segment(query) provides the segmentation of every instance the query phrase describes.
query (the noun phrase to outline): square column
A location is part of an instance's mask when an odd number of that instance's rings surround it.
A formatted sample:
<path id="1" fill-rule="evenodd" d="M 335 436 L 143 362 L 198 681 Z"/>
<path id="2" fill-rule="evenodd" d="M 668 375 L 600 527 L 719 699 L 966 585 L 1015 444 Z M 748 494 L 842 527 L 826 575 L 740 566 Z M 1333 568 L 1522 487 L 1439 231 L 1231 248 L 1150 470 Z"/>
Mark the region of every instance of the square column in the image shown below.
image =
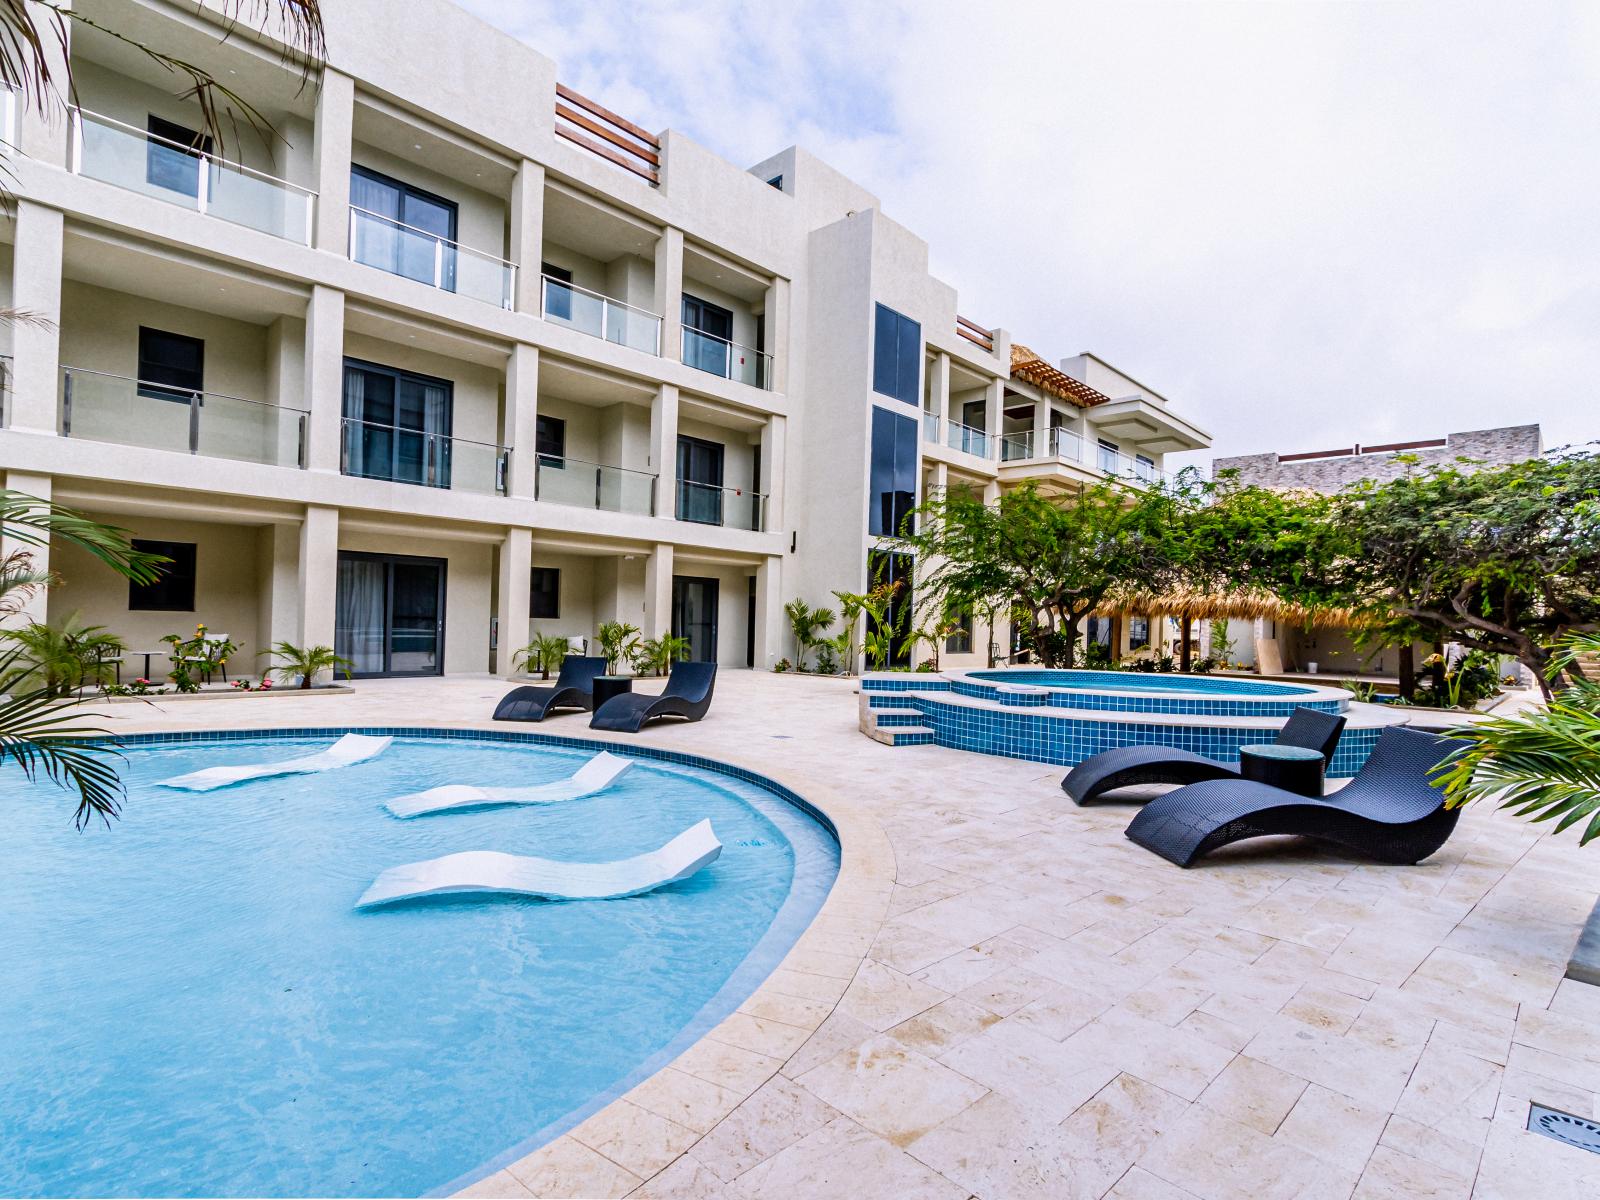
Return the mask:
<path id="1" fill-rule="evenodd" d="M 1003 403 L 1004 379 L 996 378 L 991 381 L 986 390 L 985 403 L 985 431 L 991 440 L 990 445 L 990 457 L 997 458 L 999 454 L 999 440 L 1003 426 Z"/>
<path id="2" fill-rule="evenodd" d="M 760 462 L 762 489 L 767 495 L 764 527 L 767 531 L 782 530 L 785 521 L 786 462 L 787 458 L 786 435 L 787 418 L 780 415 L 768 416 L 760 444 Z"/>
<path id="3" fill-rule="evenodd" d="M 338 473 L 341 469 L 344 317 L 344 292 L 314 284 L 307 307 L 304 355 L 303 405 L 310 411 L 308 436 L 307 465 L 310 470 Z"/>
<path id="4" fill-rule="evenodd" d="M 502 676 L 509 676 L 513 671 L 513 655 L 529 641 L 529 622 L 532 556 L 532 532 L 529 528 L 508 528 L 499 546 L 498 604 L 498 639 L 495 660 L 495 673 Z"/>
<path id="5" fill-rule="evenodd" d="M 505 407 L 502 438 L 505 444 L 511 447 L 507 492 L 509 496 L 527 499 L 535 498 L 537 475 L 537 428 L 539 352 L 536 346 L 518 343 L 508 357 L 505 380 Z"/>
<path id="6" fill-rule="evenodd" d="M 259 587 L 257 625 L 263 650 L 269 650 L 280 641 L 296 642 L 300 635 L 300 595 L 298 581 L 301 529 L 297 524 L 276 523 L 261 528 L 258 541 L 257 574 Z M 269 660 L 264 657 L 259 661 L 262 670 L 269 670 Z"/>
<path id="7" fill-rule="evenodd" d="M 779 393 L 787 393 L 790 387 L 789 370 L 791 358 L 790 299 L 790 281 L 784 278 L 775 278 L 767 290 L 764 310 L 765 320 L 764 324 L 766 344 L 763 348 L 772 355 L 772 376 L 770 384 L 772 390 Z"/>
<path id="8" fill-rule="evenodd" d="M 20 610 L 13 614 L 0 618 L 0 628 L 22 628 L 35 623 L 44 623 L 47 618 L 47 594 L 43 587 L 33 590 Z M 33 496 L 44 501 L 52 500 L 52 476 L 15 471 L 4 475 L 4 484 L 7 489 Z M 50 545 L 47 533 L 39 545 L 28 544 L 12 537 L 0 537 L 0 559 L 15 553 L 27 553 L 32 569 L 47 571 L 50 566 Z"/>
<path id="9" fill-rule="evenodd" d="M 339 529 L 339 509 L 308 504 L 300 531 L 298 555 L 299 607 L 299 643 L 302 647 L 335 645 L 335 618 Z"/>
<path id="10" fill-rule="evenodd" d="M 675 557 L 674 545 L 668 543 L 657 543 L 645 564 L 645 581 L 644 614 L 642 636 L 646 638 L 659 638 L 671 632 L 671 611 Z"/>
<path id="11" fill-rule="evenodd" d="M 657 474 L 654 516 L 676 518 L 676 462 L 679 394 L 676 385 L 662 384 L 651 410 L 650 421 L 650 469 Z"/>
<path id="12" fill-rule="evenodd" d="M 769 670 L 783 653 L 782 646 L 787 630 L 783 607 L 782 580 L 783 557 L 774 555 L 765 557 L 756 569 L 756 610 L 754 670 Z"/>
<path id="13" fill-rule="evenodd" d="M 681 359 L 681 332 L 683 277 L 683 235 L 681 230 L 668 226 L 662 232 L 656 246 L 654 264 L 654 283 L 653 306 L 663 319 L 661 333 L 661 357 L 676 362 Z"/>
<path id="14" fill-rule="evenodd" d="M 932 463 L 931 479 L 926 487 L 926 499 L 933 499 L 944 495 L 948 487 L 948 467 L 944 462 L 936 461 Z"/>
<path id="15" fill-rule="evenodd" d="M 18 149 L 31 160 L 60 168 L 68 166 L 68 146 L 72 123 L 65 105 L 73 98 L 64 94 L 48 95 L 42 108 L 26 103 L 22 94 L 14 94 L 16 113 L 16 135 Z M 65 94 L 67 90 L 63 85 L 72 76 L 69 69 L 70 47 L 74 31 L 74 21 L 64 18 L 57 27 L 50 14 L 36 6 L 22 5 L 23 20 L 30 20 L 38 35 L 41 53 L 52 78 Z M 7 191 L 15 190 L 15 179 L 6 182 Z M 69 3 L 58 3 L 57 7 L 67 9 L 73 6 Z M 18 228 L 18 246 L 22 242 Z"/>
<path id="16" fill-rule="evenodd" d="M 929 383 L 928 410 L 940 418 L 939 436 L 941 441 L 947 441 L 947 426 L 950 419 L 950 358 L 947 352 L 940 351 L 935 354 L 929 370 Z"/>
<path id="17" fill-rule="evenodd" d="M 13 306 L 39 319 L 11 324 L 14 372 L 6 415 L 6 425 L 12 430 L 54 435 L 57 431 L 58 394 L 62 385 L 59 340 L 64 219 L 61 211 L 17 198 L 12 297 Z"/>
<path id="18" fill-rule="evenodd" d="M 353 107 L 354 85 L 352 78 L 324 66 L 318 90 L 314 120 L 313 158 L 316 176 L 315 185 L 318 192 L 313 245 L 345 258 L 349 251 L 349 210 L 350 176 L 353 135 Z"/>
<path id="19" fill-rule="evenodd" d="M 541 282 L 542 236 L 545 170 L 542 165 L 525 159 L 519 165 L 511 190 L 509 259 L 516 266 L 516 286 L 513 300 L 516 311 L 541 315 Z"/>
<path id="20" fill-rule="evenodd" d="M 1048 456 L 1050 452 L 1049 441 L 1050 415 L 1050 403 L 1042 398 L 1034 407 L 1032 457 L 1039 458 Z"/>

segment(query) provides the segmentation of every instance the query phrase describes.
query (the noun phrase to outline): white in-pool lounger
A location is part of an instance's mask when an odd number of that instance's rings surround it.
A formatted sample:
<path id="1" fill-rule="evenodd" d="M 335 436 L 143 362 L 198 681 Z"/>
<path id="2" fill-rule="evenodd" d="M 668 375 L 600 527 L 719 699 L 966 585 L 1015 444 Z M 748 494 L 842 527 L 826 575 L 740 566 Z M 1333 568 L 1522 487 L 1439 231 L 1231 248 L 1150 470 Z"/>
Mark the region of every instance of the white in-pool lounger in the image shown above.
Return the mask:
<path id="1" fill-rule="evenodd" d="M 161 786 L 196 791 L 206 791 L 250 780 L 285 775 L 322 772 L 352 765 L 376 757 L 390 745 L 392 738 L 347 734 L 321 752 L 278 762 L 208 768 L 159 782 Z"/>
<path id="2" fill-rule="evenodd" d="M 500 805 L 540 804 L 579 799 L 612 786 L 632 765 L 632 761 L 607 752 L 601 752 L 593 757 L 571 777 L 531 786 L 483 788 L 466 785 L 446 785 L 392 799 L 386 802 L 387 810 L 396 817 L 409 818 L 428 813 Z"/>
<path id="3" fill-rule="evenodd" d="M 358 908 L 415 898 L 467 893 L 514 894 L 557 900 L 596 900 L 620 898 L 640 894 L 686 879 L 717 859 L 722 847 L 707 818 L 657 849 L 631 858 L 608 862 L 567 862 L 488 851 L 469 851 L 391 868 L 382 872 L 357 902 Z"/>

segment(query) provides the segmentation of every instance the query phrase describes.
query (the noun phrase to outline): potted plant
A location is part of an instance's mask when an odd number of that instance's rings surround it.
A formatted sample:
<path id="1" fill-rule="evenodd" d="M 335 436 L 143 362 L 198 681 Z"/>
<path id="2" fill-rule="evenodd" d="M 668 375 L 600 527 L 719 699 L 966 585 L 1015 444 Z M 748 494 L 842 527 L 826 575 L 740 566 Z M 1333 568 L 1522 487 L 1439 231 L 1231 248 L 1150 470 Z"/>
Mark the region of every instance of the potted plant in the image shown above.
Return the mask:
<path id="1" fill-rule="evenodd" d="M 617 670 L 620 663 L 630 657 L 640 631 L 636 626 L 621 622 L 607 622 L 600 625 L 597 632 L 602 656 L 606 662 L 606 676 L 612 678 L 620 677 Z"/>
<path id="2" fill-rule="evenodd" d="M 656 639 L 646 639 L 635 643 L 629 653 L 629 658 L 635 673 L 641 675 L 659 676 L 667 674 L 674 662 L 685 660 L 692 649 L 689 639 L 668 634 Z"/>
<path id="3" fill-rule="evenodd" d="M 24 686 L 38 690 L 51 699 L 63 698 L 89 684 L 104 685 L 113 668 L 113 662 L 123 650 L 123 642 L 100 626 L 81 626 L 75 613 L 54 624 L 36 623 L 0 634 L 11 644 L 22 668 L 12 679 L 5 681 L 5 687 Z"/>
<path id="4" fill-rule="evenodd" d="M 348 680 L 354 665 L 348 660 L 337 655 L 331 647 L 326 646 L 298 647 L 286 641 L 279 641 L 269 653 L 270 659 L 277 661 L 282 673 L 300 678 L 299 689 L 309 690 L 313 685 L 313 678 L 324 669 L 336 674 L 339 669 L 343 669 Z M 263 674 L 263 690 L 270 689 L 270 676 Z"/>
<path id="5" fill-rule="evenodd" d="M 530 673 L 534 670 L 540 670 L 542 679 L 548 680 L 552 669 L 559 671 L 570 650 L 566 639 L 555 635 L 537 635 L 525 646 L 513 654 L 513 664 L 520 662 L 524 670 Z"/>

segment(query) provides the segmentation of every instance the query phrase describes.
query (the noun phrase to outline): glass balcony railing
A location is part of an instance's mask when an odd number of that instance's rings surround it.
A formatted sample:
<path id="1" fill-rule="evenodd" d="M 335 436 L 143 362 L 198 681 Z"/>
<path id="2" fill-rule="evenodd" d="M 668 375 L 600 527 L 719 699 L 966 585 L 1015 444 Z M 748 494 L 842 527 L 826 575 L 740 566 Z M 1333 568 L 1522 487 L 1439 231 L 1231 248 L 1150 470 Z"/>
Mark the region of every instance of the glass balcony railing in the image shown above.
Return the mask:
<path id="1" fill-rule="evenodd" d="M 937 444 L 941 442 L 941 419 L 937 413 L 923 411 L 923 441 Z"/>
<path id="2" fill-rule="evenodd" d="M 675 516 L 680 521 L 717 525 L 731 528 L 761 531 L 765 528 L 766 496 L 746 490 L 678 480 Z"/>
<path id="3" fill-rule="evenodd" d="M 535 499 L 563 505 L 650 516 L 654 515 L 657 477 L 651 473 L 587 462 L 572 457 L 541 455 L 536 463 Z"/>
<path id="4" fill-rule="evenodd" d="M 608 341 L 653 355 L 660 355 L 661 318 L 657 315 L 549 276 L 542 276 L 541 309 L 544 319 Z"/>
<path id="5" fill-rule="evenodd" d="M 70 167 L 74 173 L 298 243 L 309 245 L 316 194 L 286 181 L 235 163 L 222 161 L 191 146 L 153 135 L 135 127 L 85 110 L 73 110 L 71 127 L 72 147 Z"/>
<path id="6" fill-rule="evenodd" d="M 1068 429 L 1058 427 L 1050 429 L 1050 453 L 1052 457 L 1078 462 L 1083 462 L 1083 444 L 1081 436 Z"/>
<path id="7" fill-rule="evenodd" d="M 770 390 L 772 383 L 772 355 L 685 326 L 682 331 L 682 363 L 697 369 L 765 390 Z"/>
<path id="8" fill-rule="evenodd" d="M 302 410 L 210 392 L 186 390 L 117 375 L 71 367 L 63 368 L 60 401 L 61 436 L 278 466 L 304 467 L 308 414 Z"/>
<path id="9" fill-rule="evenodd" d="M 514 308 L 515 266 L 509 262 L 363 208 L 350 207 L 349 256 L 353 261 L 503 308 Z"/>
<path id="10" fill-rule="evenodd" d="M 1170 475 L 1156 467 L 1154 463 L 1141 458 L 1131 457 L 1118 451 L 1113 451 L 1106 447 L 1099 447 L 1099 468 L 1107 474 L 1126 481 L 1147 484 L 1166 482 L 1172 479 Z"/>
<path id="11" fill-rule="evenodd" d="M 510 449 L 503 446 L 346 417 L 342 419 L 341 472 L 349 476 L 455 490 L 494 494 L 505 492 Z"/>
<path id="12" fill-rule="evenodd" d="M 1033 430 L 1003 435 L 1000 440 L 1000 457 L 1002 461 L 1015 461 L 1031 459 L 1033 455 Z"/>
<path id="13" fill-rule="evenodd" d="M 989 439 L 985 431 L 957 422 L 950 422 L 948 428 L 947 445 L 952 449 L 981 458 L 989 458 Z"/>

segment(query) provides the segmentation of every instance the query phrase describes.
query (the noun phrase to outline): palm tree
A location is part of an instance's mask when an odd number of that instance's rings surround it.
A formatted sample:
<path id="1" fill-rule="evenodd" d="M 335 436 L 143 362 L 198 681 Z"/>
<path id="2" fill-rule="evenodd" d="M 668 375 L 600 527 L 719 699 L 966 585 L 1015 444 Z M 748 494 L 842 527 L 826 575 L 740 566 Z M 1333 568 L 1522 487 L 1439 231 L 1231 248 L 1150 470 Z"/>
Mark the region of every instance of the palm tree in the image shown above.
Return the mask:
<path id="1" fill-rule="evenodd" d="M 310 689 L 315 676 L 325 670 L 331 671 L 344 670 L 348 679 L 354 665 L 347 659 L 337 655 L 331 647 L 321 645 L 308 647 L 298 647 L 286 641 L 279 641 L 270 652 L 269 657 L 280 664 L 279 668 L 284 674 L 300 677 L 300 689 Z"/>
<path id="2" fill-rule="evenodd" d="M 44 690 L 52 699 L 65 698 L 89 683 L 103 683 L 110 667 L 106 660 L 120 653 L 124 647 L 122 641 L 101 626 L 82 626 L 74 612 L 58 623 L 34 623 L 22 628 L 0 631 L 0 639 L 10 643 L 20 652 L 20 659 L 15 668 L 0 670 L 0 690 L 13 690 L 20 685 Z"/>
<path id="3" fill-rule="evenodd" d="M 75 723 L 66 711 L 72 703 L 55 695 L 50 686 L 22 678 L 20 688 L 0 698 L 0 764 L 10 757 L 31 781 L 41 772 L 58 785 L 78 791 L 75 822 L 80 829 L 95 815 L 107 820 L 118 813 L 121 785 L 112 761 L 119 754 L 115 741 L 102 740 L 105 730 Z M 39 567 L 29 549 L 57 542 L 77 547 L 132 580 L 143 583 L 153 582 L 166 559 L 134 550 L 125 531 L 96 522 L 82 514 L 10 489 L 0 489 L 0 534 L 22 547 L 0 560 L 0 617 L 18 615 L 33 595 L 53 582 L 53 576 Z M 15 644 L 0 655 L 0 679 L 18 682 L 26 650 Z"/>
<path id="4" fill-rule="evenodd" d="M 1600 653 L 1600 633 L 1570 637 L 1550 662 L 1552 680 L 1565 673 L 1578 681 L 1555 693 L 1547 707 L 1508 717 L 1493 718 L 1452 734 L 1466 738 L 1470 745 L 1452 758 L 1437 782 L 1444 789 L 1451 807 L 1477 800 L 1497 800 L 1500 806 L 1537 821 L 1555 820 L 1558 833 L 1587 820 L 1580 837 L 1580 846 L 1600 836 L 1600 683 L 1572 671 L 1572 664 L 1583 656 Z"/>

